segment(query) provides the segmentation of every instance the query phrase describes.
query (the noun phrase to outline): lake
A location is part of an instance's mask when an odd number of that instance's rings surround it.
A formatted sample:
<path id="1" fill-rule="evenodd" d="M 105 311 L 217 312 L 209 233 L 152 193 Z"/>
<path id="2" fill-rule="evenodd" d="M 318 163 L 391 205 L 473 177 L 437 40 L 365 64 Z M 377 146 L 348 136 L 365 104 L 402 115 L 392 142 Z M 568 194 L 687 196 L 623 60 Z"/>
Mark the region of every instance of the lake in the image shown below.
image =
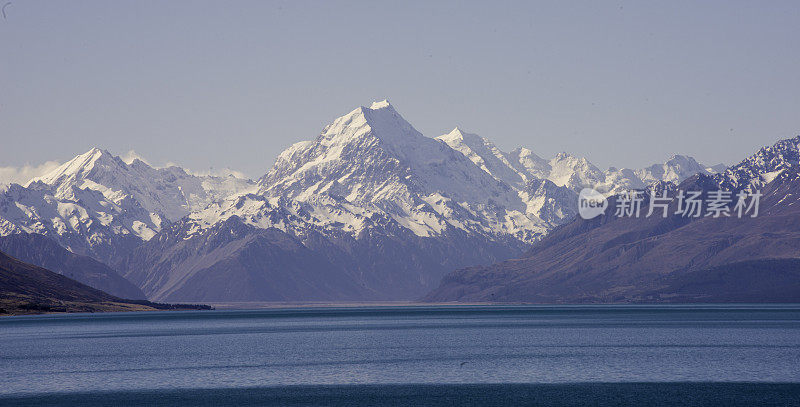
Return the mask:
<path id="1" fill-rule="evenodd" d="M 798 405 L 800 397 L 800 305 L 670 305 L 488 306 L 426 306 L 340 307 L 20 316 L 0 318 L 0 405 L 118 404 L 189 405 L 412 405 L 517 404 L 569 405 L 590 402 L 596 405 L 641 404 L 747 404 Z"/>

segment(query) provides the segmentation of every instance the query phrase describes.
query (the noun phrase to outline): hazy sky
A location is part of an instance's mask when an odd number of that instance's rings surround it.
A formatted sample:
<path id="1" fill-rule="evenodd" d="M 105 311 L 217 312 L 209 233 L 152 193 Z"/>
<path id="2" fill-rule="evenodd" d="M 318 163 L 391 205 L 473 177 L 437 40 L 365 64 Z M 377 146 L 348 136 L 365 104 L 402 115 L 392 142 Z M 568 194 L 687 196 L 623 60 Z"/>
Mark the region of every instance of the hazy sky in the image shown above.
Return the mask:
<path id="1" fill-rule="evenodd" d="M 638 167 L 664 160 L 673 153 L 690 154 L 705 163 L 731 163 L 776 140 L 800 134 L 800 1 L 576 2 L 400 2 L 48 1 L 9 0 L 0 28 L 0 167 L 63 161 L 96 145 L 121 155 L 132 148 L 154 164 L 174 162 L 196 170 L 231 167 L 254 177 L 264 174 L 280 151 L 295 141 L 315 138 L 326 123 L 358 106 L 386 98 L 423 134 L 434 137 L 458 126 L 494 140 L 504 151 L 525 145 L 546 158 L 562 150 L 587 157 L 600 166 Z"/>

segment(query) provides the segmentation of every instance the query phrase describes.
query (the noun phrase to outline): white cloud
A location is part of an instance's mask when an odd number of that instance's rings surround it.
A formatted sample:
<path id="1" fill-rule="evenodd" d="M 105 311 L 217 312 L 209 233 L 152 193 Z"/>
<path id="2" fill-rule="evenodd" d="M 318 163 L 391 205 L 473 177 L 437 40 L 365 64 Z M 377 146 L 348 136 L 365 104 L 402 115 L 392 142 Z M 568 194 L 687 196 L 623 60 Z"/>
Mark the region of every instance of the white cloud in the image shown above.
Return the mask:
<path id="1" fill-rule="evenodd" d="M 56 161 L 48 161 L 37 166 L 34 166 L 27 164 L 21 167 L 0 167 L 0 185 L 4 185 L 12 183 L 23 184 L 27 183 L 30 179 L 41 176 L 50 172 L 62 164 Z"/>
<path id="2" fill-rule="evenodd" d="M 137 159 L 151 166 L 152 166 L 149 161 L 148 161 L 140 155 L 134 150 L 129 150 L 129 151 L 121 155 L 120 156 L 123 162 L 124 162 L 129 165 L 135 160 Z"/>

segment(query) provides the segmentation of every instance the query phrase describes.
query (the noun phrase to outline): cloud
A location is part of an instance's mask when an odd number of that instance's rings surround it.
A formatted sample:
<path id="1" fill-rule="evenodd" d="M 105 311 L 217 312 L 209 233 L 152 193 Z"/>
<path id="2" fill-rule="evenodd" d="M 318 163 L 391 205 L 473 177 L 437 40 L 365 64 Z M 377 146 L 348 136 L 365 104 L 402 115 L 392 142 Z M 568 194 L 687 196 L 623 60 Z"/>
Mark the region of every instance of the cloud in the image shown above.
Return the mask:
<path id="1" fill-rule="evenodd" d="M 129 150 L 129 151 L 121 155 L 120 156 L 123 162 L 124 162 L 129 165 L 135 160 L 137 159 L 151 166 L 152 166 L 149 161 L 148 161 L 140 155 L 134 150 Z"/>
<path id="2" fill-rule="evenodd" d="M 23 184 L 27 183 L 30 179 L 44 175 L 52 171 L 62 164 L 56 161 L 48 161 L 37 166 L 34 166 L 27 164 L 21 167 L 0 167 L 0 185 L 4 185 L 12 183 Z"/>

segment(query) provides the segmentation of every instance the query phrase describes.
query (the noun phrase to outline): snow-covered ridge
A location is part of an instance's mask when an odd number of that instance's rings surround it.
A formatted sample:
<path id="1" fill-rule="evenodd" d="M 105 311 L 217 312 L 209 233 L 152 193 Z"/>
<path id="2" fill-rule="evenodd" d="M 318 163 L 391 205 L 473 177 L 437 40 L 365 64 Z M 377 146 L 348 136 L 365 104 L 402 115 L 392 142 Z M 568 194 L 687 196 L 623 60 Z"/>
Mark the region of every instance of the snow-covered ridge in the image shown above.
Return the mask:
<path id="1" fill-rule="evenodd" d="M 676 155 L 661 163 L 640 169 L 610 168 L 603 171 L 586 159 L 563 152 L 551 158 L 543 158 L 524 146 L 505 153 L 488 139 L 457 128 L 447 134 L 434 138 L 423 136 L 386 100 L 357 108 L 329 123 L 315 139 L 296 143 L 281 153 L 272 168 L 256 182 L 233 177 L 201 176 L 178 167 L 156 168 L 132 154 L 124 160 L 102 149 L 93 149 L 24 185 L 11 185 L 0 190 L 0 234 L 34 232 L 57 236 L 66 247 L 88 252 L 103 246 L 110 256 L 120 251 L 114 248 L 120 239 L 130 244 L 149 240 L 170 224 L 180 223 L 180 238 L 187 239 L 234 217 L 255 228 L 277 228 L 297 237 L 312 232 L 357 237 L 374 230 L 403 230 L 428 239 L 457 233 L 499 241 L 533 242 L 576 214 L 577 192 L 586 185 L 611 192 L 662 182 L 676 183 L 696 173 L 709 174 L 713 170 L 686 156 Z M 796 166 L 798 138 L 779 143 L 715 177 L 733 182 L 768 181 L 785 168 Z"/>
<path id="2" fill-rule="evenodd" d="M 42 184 L 53 188 L 56 197 L 71 198 L 70 193 L 72 187 L 82 189 L 87 188 L 101 192 L 105 198 L 118 204 L 126 198 L 133 198 L 147 211 L 164 217 L 170 221 L 175 221 L 193 211 L 201 209 L 214 201 L 222 199 L 233 193 L 243 192 L 253 187 L 252 181 L 234 177 L 196 176 L 177 166 L 162 168 L 155 168 L 138 158 L 132 160 L 128 163 L 106 151 L 98 148 L 93 148 L 87 152 L 76 157 L 47 174 L 32 179 L 24 186 L 29 187 L 35 184 Z"/>
<path id="3" fill-rule="evenodd" d="M 351 211 L 345 206 L 355 206 L 369 214 L 387 217 L 420 236 L 435 236 L 452 227 L 468 232 L 490 235 L 500 233 L 526 236 L 543 234 L 550 225 L 527 210 L 528 206 L 506 182 L 496 179 L 445 143 L 422 135 L 398 113 L 388 101 L 375 102 L 369 107 L 360 107 L 333 121 L 316 140 L 296 143 L 279 156 L 273 168 L 259 180 L 258 194 L 273 198 L 290 199 L 314 206 L 333 206 L 344 212 Z M 364 224 L 350 225 L 345 222 L 343 228 L 358 233 Z"/>
<path id="4" fill-rule="evenodd" d="M 518 148 L 509 153 L 502 152 L 488 139 L 464 131 L 458 127 L 449 133 L 436 138 L 463 154 L 479 167 L 496 178 L 512 186 L 524 185 L 532 180 L 548 180 L 560 187 L 564 187 L 576 192 L 585 187 L 591 187 L 611 193 L 633 188 L 643 188 L 655 182 L 662 181 L 678 182 L 696 173 L 709 174 L 710 170 L 696 162 L 691 156 L 672 155 L 664 164 L 657 164 L 641 169 L 613 168 L 603 171 L 583 157 L 576 157 L 563 151 L 549 160 L 540 157 L 527 148 Z"/>
<path id="5" fill-rule="evenodd" d="M 288 229 L 335 228 L 356 235 L 371 225 L 363 220 L 378 216 L 389 219 L 421 237 L 438 236 L 450 228 L 488 236 L 512 236 L 527 243 L 536 239 L 553 227 L 574 216 L 577 193 L 584 186 L 616 190 L 644 187 L 646 183 L 665 180 L 679 180 L 706 170 L 690 157 L 675 156 L 666 162 L 640 170 L 617 169 L 601 170 L 585 158 L 560 153 L 547 161 L 526 148 L 520 148 L 508 153 L 502 151 L 489 140 L 458 128 L 434 139 L 422 135 L 396 111 L 387 100 L 356 108 L 328 125 L 316 139 L 296 143 L 280 154 L 273 168 L 259 180 L 257 194 L 268 199 L 244 204 L 238 196 L 189 217 L 195 224 L 192 230 L 202 230 L 234 215 L 253 226 L 287 229 L 285 213 L 316 214 L 310 217 L 295 216 L 294 225 Z M 303 207 L 301 213 L 292 208 L 296 204 Z"/>
<path id="6" fill-rule="evenodd" d="M 111 255 L 116 251 L 113 247 L 120 239 L 132 242 L 150 239 L 167 224 L 234 194 L 250 191 L 255 185 L 253 181 L 233 177 L 195 176 L 178 167 L 154 168 L 137 158 L 127 163 L 119 157 L 99 148 L 93 148 L 43 175 L 32 179 L 23 186 L 13 184 L 0 191 L 0 235 L 23 232 L 44 234 L 57 238 L 65 246 L 77 252 L 101 256 L 96 251 L 102 247 Z"/>
<path id="7" fill-rule="evenodd" d="M 800 135 L 793 138 L 779 141 L 773 145 L 761 148 L 758 152 L 735 165 L 719 173 L 714 175 L 715 180 L 724 188 L 734 190 L 744 189 L 763 185 L 773 181 L 780 173 L 795 173 L 800 172 Z"/>

